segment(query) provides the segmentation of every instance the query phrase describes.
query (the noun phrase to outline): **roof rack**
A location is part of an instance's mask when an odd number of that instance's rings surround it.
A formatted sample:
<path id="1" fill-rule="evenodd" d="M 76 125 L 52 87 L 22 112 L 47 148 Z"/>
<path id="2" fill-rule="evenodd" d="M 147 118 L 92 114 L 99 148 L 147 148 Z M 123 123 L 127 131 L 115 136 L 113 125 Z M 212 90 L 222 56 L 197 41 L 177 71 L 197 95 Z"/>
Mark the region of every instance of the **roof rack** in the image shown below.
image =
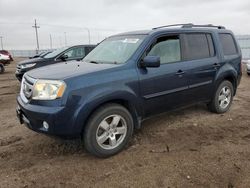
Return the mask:
<path id="1" fill-rule="evenodd" d="M 210 24 L 204 25 L 196 25 L 191 23 L 187 23 L 185 24 L 175 24 L 162 26 L 158 27 L 152 28 L 153 30 L 158 29 L 169 27 L 181 26 L 181 28 L 188 28 L 201 27 L 199 28 L 204 27 L 209 28 L 209 27 L 221 29 L 225 29 L 225 27 L 223 26 L 218 26 Z"/>

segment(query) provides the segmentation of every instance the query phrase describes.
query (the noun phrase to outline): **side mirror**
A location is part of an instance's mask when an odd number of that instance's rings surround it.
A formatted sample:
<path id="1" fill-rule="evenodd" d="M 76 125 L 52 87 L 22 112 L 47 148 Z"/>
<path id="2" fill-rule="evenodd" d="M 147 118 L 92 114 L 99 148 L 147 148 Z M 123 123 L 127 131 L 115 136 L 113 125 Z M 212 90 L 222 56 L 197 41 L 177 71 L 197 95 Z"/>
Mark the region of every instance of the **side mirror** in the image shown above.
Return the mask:
<path id="1" fill-rule="evenodd" d="M 160 57 L 158 56 L 147 56 L 145 57 L 144 57 L 141 63 L 141 66 L 144 67 L 159 67 L 160 65 Z"/>
<path id="2" fill-rule="evenodd" d="M 64 54 L 59 58 L 63 61 L 66 61 L 68 59 L 68 55 Z"/>

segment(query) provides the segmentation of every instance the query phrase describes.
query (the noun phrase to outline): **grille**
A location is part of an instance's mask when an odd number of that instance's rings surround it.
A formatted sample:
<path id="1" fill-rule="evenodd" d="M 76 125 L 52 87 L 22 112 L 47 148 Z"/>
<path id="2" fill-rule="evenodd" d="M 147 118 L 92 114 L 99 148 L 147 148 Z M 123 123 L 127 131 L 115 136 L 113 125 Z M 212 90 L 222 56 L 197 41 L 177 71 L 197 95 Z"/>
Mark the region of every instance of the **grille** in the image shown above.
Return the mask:
<path id="1" fill-rule="evenodd" d="M 22 82 L 20 94 L 22 98 L 25 101 L 23 102 L 28 102 L 29 99 L 31 99 L 33 90 L 33 87 L 36 80 L 33 78 L 25 74 L 22 80 Z"/>
<path id="2" fill-rule="evenodd" d="M 21 71 L 21 65 L 17 65 L 16 67 L 16 71 L 19 72 Z"/>

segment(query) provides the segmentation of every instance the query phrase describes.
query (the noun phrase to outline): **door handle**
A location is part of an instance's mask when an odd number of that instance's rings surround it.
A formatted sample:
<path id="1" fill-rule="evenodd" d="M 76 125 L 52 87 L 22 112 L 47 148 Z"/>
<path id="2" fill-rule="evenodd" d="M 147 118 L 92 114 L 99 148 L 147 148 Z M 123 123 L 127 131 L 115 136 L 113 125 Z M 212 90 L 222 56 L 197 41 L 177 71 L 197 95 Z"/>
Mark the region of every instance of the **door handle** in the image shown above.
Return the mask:
<path id="1" fill-rule="evenodd" d="M 176 75 L 183 75 L 185 72 L 181 70 L 178 70 L 176 73 Z"/>
<path id="2" fill-rule="evenodd" d="M 215 63 L 214 62 L 213 67 L 216 68 L 220 67 L 220 64 L 219 63 Z"/>

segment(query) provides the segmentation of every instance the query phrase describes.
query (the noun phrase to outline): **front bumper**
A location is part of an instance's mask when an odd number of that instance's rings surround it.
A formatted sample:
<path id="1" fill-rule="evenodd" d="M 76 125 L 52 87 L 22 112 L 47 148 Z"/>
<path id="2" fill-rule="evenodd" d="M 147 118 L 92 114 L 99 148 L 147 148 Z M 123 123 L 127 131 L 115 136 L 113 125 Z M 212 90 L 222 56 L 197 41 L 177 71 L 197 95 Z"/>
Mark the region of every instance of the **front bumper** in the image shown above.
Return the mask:
<path id="1" fill-rule="evenodd" d="M 64 137 L 76 137 L 80 135 L 81 131 L 82 130 L 78 130 L 74 129 L 74 122 L 73 115 L 71 115 L 67 109 L 63 106 L 55 107 L 36 105 L 31 104 L 23 102 L 20 96 L 19 97 L 18 95 L 17 100 L 18 105 L 16 109 L 16 113 L 20 123 L 25 125 L 30 129 L 36 132 L 38 132 L 50 135 Z M 49 128 L 48 129 L 44 128 L 43 123 L 45 121 L 49 124 Z"/>
<path id="2" fill-rule="evenodd" d="M 250 75 L 250 64 L 247 64 L 247 73 L 249 73 Z"/>
<path id="3" fill-rule="evenodd" d="M 9 65 L 11 60 L 0 60 L 0 64 L 1 63 L 5 66 Z"/>

